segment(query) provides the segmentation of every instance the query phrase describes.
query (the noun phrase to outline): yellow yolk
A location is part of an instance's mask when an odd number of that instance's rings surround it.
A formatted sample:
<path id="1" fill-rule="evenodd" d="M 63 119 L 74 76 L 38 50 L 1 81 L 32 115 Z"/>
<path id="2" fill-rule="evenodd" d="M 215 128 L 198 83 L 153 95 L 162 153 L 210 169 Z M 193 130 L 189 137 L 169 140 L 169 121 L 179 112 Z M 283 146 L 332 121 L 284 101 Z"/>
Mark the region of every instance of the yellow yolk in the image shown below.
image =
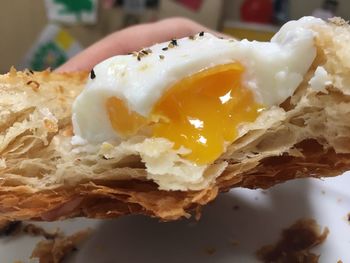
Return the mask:
<path id="1" fill-rule="evenodd" d="M 154 137 L 166 138 L 174 143 L 176 149 L 182 146 L 192 151 L 184 157 L 198 164 L 206 164 L 211 163 L 223 153 L 225 144 L 233 142 L 237 137 L 237 129 L 240 124 L 255 121 L 263 107 L 256 102 L 251 91 L 242 85 L 242 76 L 244 69 L 239 63 L 231 63 L 210 68 L 183 79 L 168 89 L 154 107 L 149 117 L 148 124 L 152 125 Z M 147 120 L 136 113 L 129 111 L 123 102 L 119 99 L 112 97 L 107 101 L 107 107 L 112 126 L 117 132 L 127 136 L 136 133 L 138 129 L 146 124 Z"/>
<path id="2" fill-rule="evenodd" d="M 242 86 L 241 78 L 244 69 L 240 64 L 232 63 L 211 68 L 200 72 L 184 79 L 169 89 L 158 102 L 152 111 L 152 115 L 156 115 L 161 116 L 160 120 L 154 127 L 154 136 L 166 138 L 175 143 L 175 147 L 183 146 L 193 151 L 185 157 L 199 164 L 204 164 L 211 163 L 223 153 L 225 142 L 230 143 L 234 141 L 237 136 L 237 126 L 244 122 L 252 122 L 257 118 L 259 111 L 262 107 L 255 102 L 252 92 Z"/>
<path id="3" fill-rule="evenodd" d="M 112 97 L 107 100 L 106 105 L 107 110 L 113 129 L 117 131 L 121 135 L 125 137 L 133 135 L 143 126 L 147 124 L 147 119 L 136 113 L 137 112 L 130 111 L 123 101 L 120 98 Z"/>

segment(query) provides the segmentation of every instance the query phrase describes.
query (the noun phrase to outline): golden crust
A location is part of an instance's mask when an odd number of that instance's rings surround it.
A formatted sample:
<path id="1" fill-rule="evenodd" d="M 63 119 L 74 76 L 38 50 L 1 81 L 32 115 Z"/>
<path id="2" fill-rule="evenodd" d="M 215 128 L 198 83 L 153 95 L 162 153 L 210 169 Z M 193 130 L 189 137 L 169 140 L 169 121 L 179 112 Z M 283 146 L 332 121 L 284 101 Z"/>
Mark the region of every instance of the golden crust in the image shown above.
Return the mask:
<path id="1" fill-rule="evenodd" d="M 13 69 L 7 74 L 0 77 L 0 149 L 1 153 L 0 166 L 0 215 L 3 219 L 14 220 L 53 220 L 81 216 L 96 218 L 108 218 L 128 214 L 144 214 L 166 220 L 176 220 L 189 214 L 214 199 L 219 192 L 228 190 L 234 187 L 266 188 L 293 178 L 309 177 L 334 176 L 350 169 L 350 74 L 350 49 L 348 45 L 350 38 L 349 25 L 337 21 L 316 29 L 318 33 L 316 44 L 318 48 L 318 55 L 309 72 L 295 94 L 279 107 L 272 108 L 261 115 L 257 121 L 246 130 L 242 130 L 242 137 L 233 143 L 222 157 L 216 162 L 217 166 L 228 163 L 226 169 L 211 186 L 199 191 L 160 191 L 155 183 L 145 180 L 146 169 L 138 156 L 129 156 L 116 160 L 106 160 L 100 156 L 84 156 L 78 153 L 74 154 L 68 146 L 72 133 L 71 122 L 71 104 L 84 85 L 87 73 L 70 74 L 17 72 Z M 319 65 L 327 71 L 332 84 L 328 85 L 325 91 L 318 91 L 309 86 L 309 82 Z"/>

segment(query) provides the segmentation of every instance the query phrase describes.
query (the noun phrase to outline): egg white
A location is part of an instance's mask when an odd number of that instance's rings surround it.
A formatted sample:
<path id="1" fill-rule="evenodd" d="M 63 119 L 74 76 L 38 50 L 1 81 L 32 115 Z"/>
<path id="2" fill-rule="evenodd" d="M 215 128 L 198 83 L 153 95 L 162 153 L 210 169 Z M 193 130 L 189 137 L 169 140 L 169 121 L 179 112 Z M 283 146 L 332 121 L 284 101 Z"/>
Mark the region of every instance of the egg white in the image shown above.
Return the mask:
<path id="1" fill-rule="evenodd" d="M 220 39 L 206 32 L 203 36 L 196 34 L 195 39 L 185 38 L 179 39 L 176 46 L 163 50 L 168 46 L 169 42 L 157 44 L 149 48 L 152 52 L 138 59 L 137 55 L 125 55 L 112 57 L 98 64 L 94 69 L 95 78 L 89 80 L 83 92 L 78 96 L 73 105 L 73 123 L 74 133 L 73 144 L 98 143 L 119 138 L 117 132 L 112 128 L 105 105 L 107 99 L 114 96 L 123 100 L 130 109 L 147 118 L 154 105 L 169 87 L 184 78 L 205 69 L 219 65 L 235 62 L 241 63 L 244 67 L 245 71 L 242 84 L 253 91 L 257 102 L 266 106 L 278 105 L 293 94 L 302 81 L 304 75 L 310 67 L 316 55 L 316 49 L 314 43 L 315 32 L 311 29 L 315 25 L 321 26 L 325 23 L 321 20 L 311 17 L 306 17 L 296 21 L 292 21 L 283 26 L 270 42 L 261 42 L 244 40 L 236 41 L 229 39 Z"/>

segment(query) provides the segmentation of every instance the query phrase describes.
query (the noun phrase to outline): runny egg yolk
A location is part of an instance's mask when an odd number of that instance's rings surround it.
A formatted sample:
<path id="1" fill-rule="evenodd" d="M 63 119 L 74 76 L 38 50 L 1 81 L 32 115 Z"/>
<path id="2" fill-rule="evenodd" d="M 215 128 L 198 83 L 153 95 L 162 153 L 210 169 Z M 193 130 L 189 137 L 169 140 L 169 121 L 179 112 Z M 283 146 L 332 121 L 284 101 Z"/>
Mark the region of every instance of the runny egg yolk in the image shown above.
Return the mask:
<path id="1" fill-rule="evenodd" d="M 253 93 L 242 85 L 242 76 L 244 69 L 238 62 L 217 66 L 204 70 L 183 79 L 168 89 L 154 106 L 148 119 L 130 111 L 121 100 L 114 97 L 107 100 L 107 108 L 110 120 L 114 129 L 120 134 L 127 136 L 136 133 L 143 125 L 151 125 L 153 132 L 153 136 L 167 139 L 173 142 L 175 148 L 184 147 L 192 151 L 189 154 L 182 156 L 198 164 L 209 164 L 216 160 L 223 152 L 226 144 L 234 141 L 238 134 L 238 126 L 242 123 L 253 122 L 258 116 L 263 107 L 255 101 Z"/>
<path id="2" fill-rule="evenodd" d="M 147 119 L 133 111 L 130 111 L 124 101 L 116 97 L 112 97 L 107 100 L 106 105 L 110 121 L 113 128 L 115 130 L 121 135 L 125 137 L 130 136 L 136 134 L 139 129 L 143 126 L 147 124 Z"/>

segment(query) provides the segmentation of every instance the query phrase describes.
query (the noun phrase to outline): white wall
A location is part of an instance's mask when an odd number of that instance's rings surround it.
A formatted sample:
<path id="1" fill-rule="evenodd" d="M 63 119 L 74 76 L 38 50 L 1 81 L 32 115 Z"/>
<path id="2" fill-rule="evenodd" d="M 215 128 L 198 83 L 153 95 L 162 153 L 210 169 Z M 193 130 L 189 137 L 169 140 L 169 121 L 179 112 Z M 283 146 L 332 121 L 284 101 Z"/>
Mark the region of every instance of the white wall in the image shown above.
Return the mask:
<path id="1" fill-rule="evenodd" d="M 322 5 L 323 0 L 290 0 L 290 13 L 291 19 L 296 19 L 306 15 L 310 15 L 314 9 Z M 225 0 L 224 15 L 225 19 L 238 20 L 239 18 L 239 12 L 240 6 L 243 0 Z M 350 19 L 350 0 L 339 0 L 339 6 L 337 16 L 340 16 L 347 20 Z"/>

